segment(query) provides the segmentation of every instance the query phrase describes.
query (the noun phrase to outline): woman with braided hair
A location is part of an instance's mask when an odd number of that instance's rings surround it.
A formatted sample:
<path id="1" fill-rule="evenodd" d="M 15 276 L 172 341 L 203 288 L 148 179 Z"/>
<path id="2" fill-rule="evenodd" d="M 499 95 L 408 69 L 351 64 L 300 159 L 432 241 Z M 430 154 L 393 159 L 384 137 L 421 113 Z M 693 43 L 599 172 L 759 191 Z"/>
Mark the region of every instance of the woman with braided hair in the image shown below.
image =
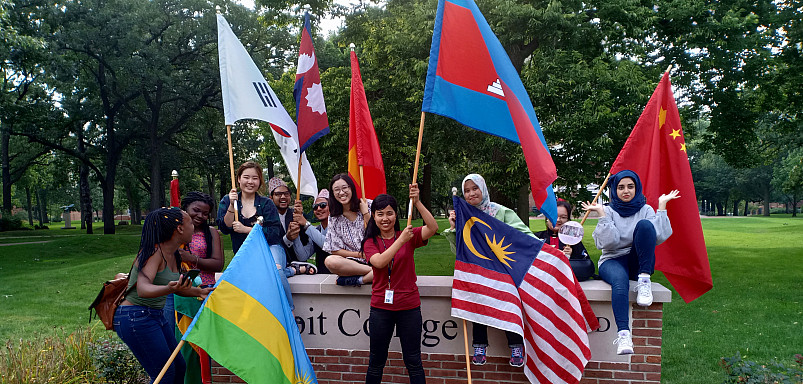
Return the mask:
<path id="1" fill-rule="evenodd" d="M 187 212 L 194 226 L 193 238 L 188 244 L 189 251 L 179 250 L 182 262 L 187 263 L 191 268 L 200 269 L 201 287 L 212 287 L 215 283 L 215 273 L 223 270 L 224 259 L 220 234 L 215 230 L 210 229 L 208 221 L 212 209 L 215 205 L 210 195 L 200 192 L 194 191 L 188 193 L 181 201 L 181 209 Z"/>
<path id="2" fill-rule="evenodd" d="M 113 324 L 116 333 L 123 340 L 146 371 L 153 382 L 177 345 L 173 330 L 163 315 L 163 309 L 167 295 L 174 293 L 183 296 L 204 298 L 211 292 L 211 288 L 192 287 L 191 282 L 180 278 L 180 257 L 177 251 L 180 245 L 190 242 L 193 232 L 193 224 L 189 215 L 181 209 L 162 208 L 149 213 L 144 222 L 139 250 L 131 270 L 127 294 L 115 313 Z M 162 382 L 167 383 L 184 383 L 185 362 L 181 357 L 177 357 L 166 372 Z"/>

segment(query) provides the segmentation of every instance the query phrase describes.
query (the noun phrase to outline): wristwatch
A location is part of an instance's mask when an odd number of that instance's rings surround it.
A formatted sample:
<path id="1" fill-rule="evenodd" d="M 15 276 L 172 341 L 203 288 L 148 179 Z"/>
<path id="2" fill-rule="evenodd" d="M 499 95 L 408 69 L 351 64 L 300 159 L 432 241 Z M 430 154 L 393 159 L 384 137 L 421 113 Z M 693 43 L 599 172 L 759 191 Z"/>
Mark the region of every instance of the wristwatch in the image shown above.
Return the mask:
<path id="1" fill-rule="evenodd" d="M 304 230 L 306 231 L 310 226 L 311 224 L 308 222 L 306 222 L 304 226 Z"/>

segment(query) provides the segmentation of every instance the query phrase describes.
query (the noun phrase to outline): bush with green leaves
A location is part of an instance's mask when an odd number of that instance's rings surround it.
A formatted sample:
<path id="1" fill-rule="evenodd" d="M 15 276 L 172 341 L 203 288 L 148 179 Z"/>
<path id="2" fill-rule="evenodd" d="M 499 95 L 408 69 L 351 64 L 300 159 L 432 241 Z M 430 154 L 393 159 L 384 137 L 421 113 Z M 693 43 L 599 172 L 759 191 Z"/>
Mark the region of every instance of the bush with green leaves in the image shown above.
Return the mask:
<path id="1" fill-rule="evenodd" d="M 0 217 L 0 232 L 5 231 L 18 230 L 22 228 L 22 221 L 19 217 L 9 216 L 8 217 L 4 216 L 5 217 Z"/>
<path id="2" fill-rule="evenodd" d="M 803 355 L 799 354 L 794 355 L 797 366 L 788 367 L 776 360 L 766 364 L 762 364 L 752 361 L 744 359 L 738 351 L 734 357 L 723 357 L 719 363 L 725 370 L 728 377 L 723 383 L 736 383 L 757 384 L 761 383 L 780 384 L 798 384 L 803 383 Z"/>
<path id="3" fill-rule="evenodd" d="M 91 348 L 91 353 L 97 376 L 102 379 L 107 383 L 122 384 L 137 384 L 149 382 L 149 378 L 140 364 L 126 345 L 119 340 L 111 339 L 103 339 L 93 344 Z"/>

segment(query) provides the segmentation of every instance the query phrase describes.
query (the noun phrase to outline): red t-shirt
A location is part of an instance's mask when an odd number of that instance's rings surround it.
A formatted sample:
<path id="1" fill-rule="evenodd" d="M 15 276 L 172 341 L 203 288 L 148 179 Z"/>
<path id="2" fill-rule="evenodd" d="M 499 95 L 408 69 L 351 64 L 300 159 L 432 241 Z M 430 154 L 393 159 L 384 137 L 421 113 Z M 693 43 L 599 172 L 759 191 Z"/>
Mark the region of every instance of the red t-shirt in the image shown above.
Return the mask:
<path id="1" fill-rule="evenodd" d="M 384 268 L 380 269 L 372 266 L 374 274 L 372 288 L 371 307 L 395 311 L 408 310 L 420 306 L 420 298 L 416 283 L 417 279 L 415 274 L 414 249 L 426 245 L 427 241 L 422 238 L 422 227 L 413 228 L 413 238 L 404 244 L 395 255 L 391 264 Z M 369 261 L 372 256 L 383 252 L 392 246 L 394 239 L 383 239 L 378 236 L 366 241 L 364 245 L 364 253 Z M 384 304 L 385 292 L 389 286 L 389 268 L 390 270 L 390 289 L 394 290 L 393 304 Z M 397 237 L 400 232 L 396 232 Z"/>

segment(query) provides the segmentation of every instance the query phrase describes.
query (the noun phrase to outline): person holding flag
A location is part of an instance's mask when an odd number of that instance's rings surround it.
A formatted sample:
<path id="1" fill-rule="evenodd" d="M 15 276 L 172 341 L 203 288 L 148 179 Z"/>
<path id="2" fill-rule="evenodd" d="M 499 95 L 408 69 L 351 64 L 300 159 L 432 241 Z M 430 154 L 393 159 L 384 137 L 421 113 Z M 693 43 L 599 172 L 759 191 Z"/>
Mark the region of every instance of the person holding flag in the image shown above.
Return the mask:
<path id="1" fill-rule="evenodd" d="M 490 200 L 486 183 L 483 177 L 477 174 L 468 174 L 462 182 L 463 195 L 466 202 L 521 232 L 530 236 L 535 237 L 528 225 L 524 224 L 513 210 Z M 476 365 L 483 365 L 487 362 L 486 353 L 488 345 L 487 326 L 483 324 L 472 323 L 472 327 L 474 355 L 471 362 Z M 524 363 L 523 339 L 521 335 L 509 331 L 505 332 L 511 352 L 510 365 L 516 367 L 521 367 Z M 456 230 L 455 225 L 456 215 L 454 211 L 450 211 L 449 216 L 450 228 L 441 232 L 450 243 L 452 251 L 456 252 Z"/>
<path id="2" fill-rule="evenodd" d="M 598 266 L 600 277 L 612 287 L 611 299 L 614 316 L 618 331 L 618 338 L 613 342 L 617 344 L 617 355 L 630 354 L 634 353 L 628 313 L 630 280 L 637 280 L 637 305 L 648 306 L 653 303 L 650 277 L 655 271 L 655 248 L 673 234 L 666 208 L 669 201 L 679 198 L 679 191 L 674 190 L 659 197 L 657 213 L 646 201 L 639 176 L 634 171 L 624 170 L 612 175 L 610 183 L 610 204 L 606 206 L 586 202 L 582 203 L 583 209 L 597 213 L 599 220 L 593 234 L 596 247 L 602 251 Z"/>
<path id="3" fill-rule="evenodd" d="M 418 184 L 410 184 L 409 196 L 424 221 L 425 226 L 416 228 L 408 226 L 401 232 L 398 217 L 398 204 L 394 197 L 383 193 L 374 198 L 362 245 L 362 250 L 373 270 L 375 278 L 372 285 L 371 308 L 369 319 L 370 337 L 369 365 L 366 375 L 366 384 L 377 384 L 382 382 L 383 371 L 388 355 L 388 347 L 394 334 L 400 338 L 403 358 L 411 384 L 426 383 L 420 351 L 422 326 L 421 303 L 416 280 L 414 254 L 414 249 L 427 245 L 427 240 L 437 233 L 438 225 L 434 218 L 419 199 Z"/>

